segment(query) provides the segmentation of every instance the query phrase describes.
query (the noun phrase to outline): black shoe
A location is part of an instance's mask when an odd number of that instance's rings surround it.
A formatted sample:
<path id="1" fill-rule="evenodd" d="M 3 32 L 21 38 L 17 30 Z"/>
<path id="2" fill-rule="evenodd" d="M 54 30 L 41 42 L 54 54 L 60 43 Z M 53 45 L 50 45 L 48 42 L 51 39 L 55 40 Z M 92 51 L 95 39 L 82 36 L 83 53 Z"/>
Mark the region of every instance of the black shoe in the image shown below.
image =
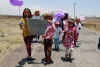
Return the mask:
<path id="1" fill-rule="evenodd" d="M 55 49 L 59 52 L 59 48 Z"/>
<path id="2" fill-rule="evenodd" d="M 57 51 L 59 52 L 59 48 Z"/>
<path id="3" fill-rule="evenodd" d="M 31 61 L 32 59 L 32 57 L 27 57 L 27 61 Z"/>

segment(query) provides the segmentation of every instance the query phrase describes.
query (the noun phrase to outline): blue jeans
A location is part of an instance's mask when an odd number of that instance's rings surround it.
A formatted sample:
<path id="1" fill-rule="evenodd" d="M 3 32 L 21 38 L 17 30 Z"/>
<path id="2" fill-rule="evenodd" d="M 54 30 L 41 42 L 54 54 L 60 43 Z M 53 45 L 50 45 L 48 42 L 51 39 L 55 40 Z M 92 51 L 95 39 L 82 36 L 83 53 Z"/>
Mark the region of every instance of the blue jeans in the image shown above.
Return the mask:
<path id="1" fill-rule="evenodd" d="M 54 38 L 54 44 L 56 49 L 59 49 L 59 38 Z"/>

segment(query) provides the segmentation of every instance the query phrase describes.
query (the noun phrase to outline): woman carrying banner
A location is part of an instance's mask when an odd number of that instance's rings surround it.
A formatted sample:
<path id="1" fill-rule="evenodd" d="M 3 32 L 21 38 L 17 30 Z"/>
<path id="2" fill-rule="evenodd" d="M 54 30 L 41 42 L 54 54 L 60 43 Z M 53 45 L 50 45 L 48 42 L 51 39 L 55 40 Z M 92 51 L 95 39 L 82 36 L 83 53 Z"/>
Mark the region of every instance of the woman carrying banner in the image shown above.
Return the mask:
<path id="1" fill-rule="evenodd" d="M 52 22 L 53 16 L 52 14 L 46 14 L 44 15 L 43 16 L 44 20 L 48 20 L 49 24 L 47 25 L 47 29 L 45 33 L 42 37 L 44 38 L 44 48 L 45 56 L 44 61 L 50 63 L 51 61 L 51 54 L 52 44 L 53 34 L 55 30 L 55 29 Z"/>
<path id="2" fill-rule="evenodd" d="M 31 60 L 31 42 L 33 38 L 33 35 L 30 35 L 28 28 L 27 21 L 27 19 L 32 17 L 32 15 L 30 9 L 26 8 L 25 8 L 23 12 L 23 17 L 20 21 L 20 25 L 19 23 L 20 28 L 22 31 L 22 33 L 26 47 L 28 55 L 27 60 Z"/>
<path id="3" fill-rule="evenodd" d="M 40 11 L 36 10 L 34 14 L 33 15 L 32 19 L 42 19 L 42 16 L 40 16 Z M 39 42 L 39 40 L 40 36 L 36 35 L 33 35 L 36 37 L 36 41 Z"/>

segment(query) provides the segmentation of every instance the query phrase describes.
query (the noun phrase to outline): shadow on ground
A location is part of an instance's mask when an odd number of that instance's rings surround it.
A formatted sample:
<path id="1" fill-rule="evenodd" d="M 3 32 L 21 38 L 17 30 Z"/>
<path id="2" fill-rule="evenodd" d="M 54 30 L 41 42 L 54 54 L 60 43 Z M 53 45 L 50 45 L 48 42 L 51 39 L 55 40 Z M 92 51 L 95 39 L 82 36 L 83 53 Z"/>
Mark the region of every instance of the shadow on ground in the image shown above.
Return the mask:
<path id="1" fill-rule="evenodd" d="M 44 62 L 44 57 L 41 62 L 43 65 L 44 63 L 44 66 L 52 64 L 54 64 L 53 60 L 52 59 L 50 63 Z"/>
<path id="2" fill-rule="evenodd" d="M 75 47 L 75 48 L 79 48 L 81 46 L 78 46 L 82 44 L 82 42 L 81 41 L 77 41 Z"/>
<path id="3" fill-rule="evenodd" d="M 38 41 L 32 41 L 32 43 L 42 43 L 42 41 L 36 42 Z"/>
<path id="4" fill-rule="evenodd" d="M 23 67 L 27 61 L 28 64 L 43 64 L 41 63 L 33 62 L 37 59 L 33 58 L 32 57 L 31 61 L 28 61 L 27 58 L 25 58 L 23 59 L 22 60 L 18 62 L 18 66 L 14 66 L 17 67 Z"/>
<path id="5" fill-rule="evenodd" d="M 34 58 L 31 59 L 31 61 L 27 61 L 27 58 L 26 58 L 22 59 L 22 60 L 18 62 L 18 66 L 14 66 L 17 67 L 23 67 L 26 63 L 27 62 L 29 64 L 44 64 L 45 66 L 48 65 L 55 63 L 52 61 L 49 63 L 44 62 L 44 58 L 42 59 L 40 63 L 34 62 L 36 59 Z"/>
<path id="6" fill-rule="evenodd" d="M 74 58 L 70 59 L 65 59 L 65 57 L 61 57 L 61 60 L 64 62 L 68 62 L 72 63 L 73 60 L 76 60 Z"/>
<path id="7" fill-rule="evenodd" d="M 55 50 L 57 49 L 53 48 L 52 47 L 52 51 L 59 52 L 63 50 L 61 49 Z"/>
<path id="8" fill-rule="evenodd" d="M 27 60 L 27 58 L 25 58 L 18 62 L 19 65 L 15 67 L 23 67 L 23 66 Z"/>

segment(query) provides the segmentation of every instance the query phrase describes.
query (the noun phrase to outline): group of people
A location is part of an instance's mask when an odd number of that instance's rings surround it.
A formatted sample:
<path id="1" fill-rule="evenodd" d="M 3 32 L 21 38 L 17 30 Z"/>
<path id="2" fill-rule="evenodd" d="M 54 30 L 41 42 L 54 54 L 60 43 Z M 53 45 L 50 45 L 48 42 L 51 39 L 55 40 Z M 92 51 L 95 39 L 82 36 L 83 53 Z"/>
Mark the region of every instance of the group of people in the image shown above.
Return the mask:
<path id="1" fill-rule="evenodd" d="M 21 20 L 20 21 L 20 25 L 19 23 L 20 29 L 24 32 L 22 33 L 23 37 L 26 47 L 28 55 L 28 60 L 31 60 L 32 56 L 31 58 L 31 44 L 34 37 L 37 37 L 37 41 L 39 41 L 39 37 L 41 36 L 35 35 L 31 35 L 28 29 L 27 20 L 29 18 L 36 19 L 47 20 L 49 24 L 47 27 L 47 28 L 44 35 L 40 35 L 44 38 L 44 43 L 43 41 L 44 47 L 44 51 L 45 55 L 44 62 L 46 62 L 50 63 L 51 62 L 52 44 L 54 38 L 54 42 L 55 50 L 58 50 L 59 52 L 59 46 L 60 36 L 61 33 L 62 37 L 62 41 L 61 41 L 66 50 L 65 58 L 67 59 L 71 59 L 72 53 L 75 46 L 75 44 L 78 39 L 79 31 L 82 27 L 80 21 L 80 19 L 78 18 L 71 17 L 69 18 L 67 13 L 65 13 L 65 15 L 62 19 L 61 17 L 61 21 L 52 20 L 54 19 L 54 15 L 53 15 L 49 13 L 47 13 L 42 16 L 40 16 L 40 11 L 35 11 L 35 12 L 32 16 L 30 9 L 26 8 L 25 8 L 23 12 L 23 16 Z"/>

